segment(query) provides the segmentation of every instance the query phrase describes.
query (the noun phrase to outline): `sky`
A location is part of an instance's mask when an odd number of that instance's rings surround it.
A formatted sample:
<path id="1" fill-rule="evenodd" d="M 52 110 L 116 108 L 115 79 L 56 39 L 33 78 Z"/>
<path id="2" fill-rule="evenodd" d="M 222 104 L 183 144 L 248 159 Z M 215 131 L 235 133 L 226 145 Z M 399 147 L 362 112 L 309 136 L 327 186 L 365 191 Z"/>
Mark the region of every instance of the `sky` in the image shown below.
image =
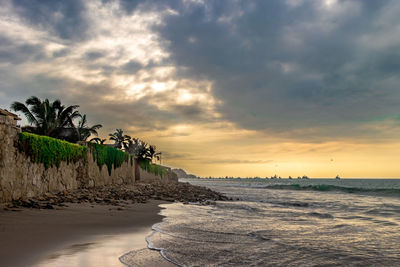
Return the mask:
<path id="1" fill-rule="evenodd" d="M 400 177 L 400 0 L 271 0 L 267 1 L 215 0 L 150 0 L 146 1 L 112 0 L 0 0 L 0 107 L 8 109 L 13 101 L 24 101 L 33 94 L 41 98 L 59 99 L 66 105 L 79 104 L 81 113 L 86 113 L 90 124 L 103 124 L 100 134 L 104 139 L 117 128 L 121 128 L 128 134 L 155 145 L 163 154 L 163 164 L 184 169 L 199 176 L 281 176 L 340 177 L 385 178 Z"/>

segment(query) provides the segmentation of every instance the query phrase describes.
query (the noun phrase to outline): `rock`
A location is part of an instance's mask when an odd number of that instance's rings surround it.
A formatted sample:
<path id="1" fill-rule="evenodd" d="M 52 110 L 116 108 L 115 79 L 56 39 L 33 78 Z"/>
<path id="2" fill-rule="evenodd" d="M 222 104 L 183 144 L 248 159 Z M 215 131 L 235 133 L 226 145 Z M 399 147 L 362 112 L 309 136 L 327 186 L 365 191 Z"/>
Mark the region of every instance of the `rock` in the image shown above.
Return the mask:
<path id="1" fill-rule="evenodd" d="M 48 193 L 44 193 L 44 196 L 48 198 L 55 197 L 55 195 L 51 193 L 47 192 Z"/>
<path id="2" fill-rule="evenodd" d="M 48 204 L 45 205 L 40 207 L 43 209 L 54 209 L 54 207 L 52 205 Z"/>
<path id="3" fill-rule="evenodd" d="M 146 203 L 148 199 L 154 199 L 172 202 L 176 201 L 180 201 L 186 204 L 193 202 L 198 202 L 207 205 L 213 204 L 217 200 L 229 200 L 226 196 L 206 188 L 178 182 L 170 183 L 164 183 L 160 181 L 156 181 L 150 184 L 148 183 L 137 183 L 133 185 L 109 185 L 87 189 L 67 190 L 56 194 L 48 193 L 42 195 L 35 198 L 22 199 L 12 202 L 12 207 L 43 208 L 52 209 L 54 204 L 60 207 L 65 206 L 64 202 L 73 203 L 82 203 L 86 202 L 111 205 L 118 206 L 123 204 L 136 203 Z"/>
<path id="4" fill-rule="evenodd" d="M 167 197 L 163 197 L 159 199 L 166 201 L 173 202 L 175 201 L 175 198 Z"/>

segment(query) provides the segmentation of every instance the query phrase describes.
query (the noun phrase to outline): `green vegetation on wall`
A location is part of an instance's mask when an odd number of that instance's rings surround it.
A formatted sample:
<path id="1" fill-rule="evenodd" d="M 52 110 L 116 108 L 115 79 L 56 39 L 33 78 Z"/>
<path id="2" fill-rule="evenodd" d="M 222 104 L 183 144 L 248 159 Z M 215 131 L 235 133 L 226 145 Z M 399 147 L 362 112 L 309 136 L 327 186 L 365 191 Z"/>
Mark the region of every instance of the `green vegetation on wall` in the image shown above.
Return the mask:
<path id="1" fill-rule="evenodd" d="M 83 158 L 86 162 L 87 151 L 86 147 L 64 141 L 46 136 L 42 136 L 25 132 L 19 134 L 19 150 L 25 152 L 26 155 L 30 157 L 32 162 L 39 163 L 43 163 L 46 169 L 55 165 L 55 166 L 59 167 L 62 160 L 68 163 L 77 161 Z"/>
<path id="2" fill-rule="evenodd" d="M 89 143 L 90 148 L 93 155 L 93 157 L 97 162 L 97 164 L 101 170 L 103 165 L 106 165 L 108 170 L 109 175 L 111 175 L 112 168 L 117 168 L 121 166 L 124 161 L 128 162 L 130 157 L 129 158 L 129 154 L 122 151 L 113 147 L 103 145 L 94 143 Z M 133 162 L 131 158 L 131 165 L 132 163 Z"/>
<path id="3" fill-rule="evenodd" d="M 152 173 L 156 175 L 160 175 L 162 177 L 165 173 L 166 175 L 166 169 L 163 167 L 159 165 L 150 163 L 148 160 L 141 159 L 140 161 L 139 159 L 139 165 L 142 169 L 148 171 L 146 172 Z"/>

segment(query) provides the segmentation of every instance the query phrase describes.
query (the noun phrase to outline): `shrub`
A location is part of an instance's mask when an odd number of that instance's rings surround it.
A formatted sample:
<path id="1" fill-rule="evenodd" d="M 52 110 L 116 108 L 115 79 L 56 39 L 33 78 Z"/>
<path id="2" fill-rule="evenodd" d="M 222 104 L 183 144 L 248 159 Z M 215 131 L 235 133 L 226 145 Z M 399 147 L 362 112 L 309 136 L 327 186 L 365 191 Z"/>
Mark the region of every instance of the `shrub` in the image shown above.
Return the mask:
<path id="1" fill-rule="evenodd" d="M 39 163 L 43 163 L 46 169 L 55 165 L 58 169 L 62 160 L 68 163 L 77 161 L 83 158 L 86 162 L 87 152 L 87 147 L 82 146 L 46 136 L 42 136 L 25 132 L 19 133 L 19 149 L 29 156 L 32 162 Z"/>
<path id="2" fill-rule="evenodd" d="M 142 159 L 140 160 L 139 161 L 139 165 L 142 169 L 148 171 L 146 172 L 152 173 L 156 175 L 160 175 L 161 177 L 166 174 L 166 169 L 163 167 L 159 165 L 150 163 L 148 160 Z"/>
<path id="3" fill-rule="evenodd" d="M 124 161 L 129 162 L 130 156 L 129 154 L 122 151 L 113 147 L 103 145 L 94 143 L 89 143 L 89 146 L 91 151 L 93 155 L 94 160 L 96 160 L 99 167 L 101 169 L 103 165 L 106 165 L 108 170 L 109 175 L 111 175 L 112 168 L 116 169 L 117 168 L 121 166 Z M 131 157 L 131 165 L 133 164 L 133 160 Z"/>

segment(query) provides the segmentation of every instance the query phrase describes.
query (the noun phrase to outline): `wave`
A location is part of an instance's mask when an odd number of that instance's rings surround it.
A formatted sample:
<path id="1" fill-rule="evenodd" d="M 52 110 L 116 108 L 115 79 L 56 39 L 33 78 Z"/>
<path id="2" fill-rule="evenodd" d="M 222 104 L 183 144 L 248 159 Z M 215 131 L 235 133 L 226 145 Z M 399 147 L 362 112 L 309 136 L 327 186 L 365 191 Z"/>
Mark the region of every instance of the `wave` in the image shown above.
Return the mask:
<path id="1" fill-rule="evenodd" d="M 322 184 L 312 185 L 290 184 L 277 184 L 275 185 L 270 185 L 265 187 L 266 189 L 289 190 L 319 191 L 322 192 L 329 191 L 333 191 L 349 193 L 371 194 L 391 196 L 396 196 L 400 197 L 400 189 L 380 188 L 370 188 L 348 187 L 334 185 Z"/>

